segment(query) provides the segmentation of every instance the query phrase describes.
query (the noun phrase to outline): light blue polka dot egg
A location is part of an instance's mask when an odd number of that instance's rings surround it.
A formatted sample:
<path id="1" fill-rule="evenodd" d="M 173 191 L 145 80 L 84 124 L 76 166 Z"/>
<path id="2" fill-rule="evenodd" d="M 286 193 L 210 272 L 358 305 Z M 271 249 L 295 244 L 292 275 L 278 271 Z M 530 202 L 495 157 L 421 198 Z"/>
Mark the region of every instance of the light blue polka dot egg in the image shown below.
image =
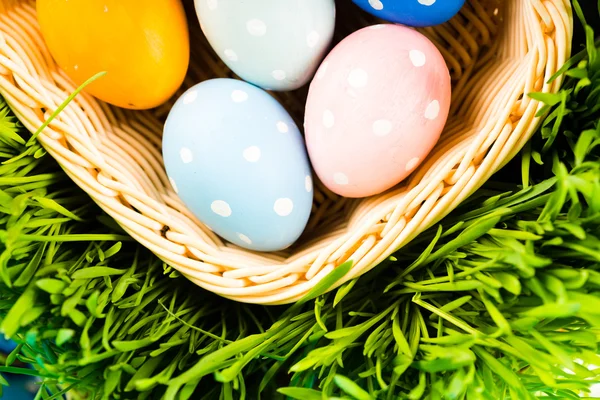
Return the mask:
<path id="1" fill-rule="evenodd" d="M 328 49 L 333 37 L 335 25 L 335 0 L 251 0 L 247 1 L 221 0 L 195 0 L 195 8 L 202 29 L 211 46 L 229 68 L 244 80 L 266 89 L 281 91 L 294 90 L 304 85 L 311 79 Z"/>
<path id="2" fill-rule="evenodd" d="M 221 237 L 241 247 L 258 251 L 275 251 L 287 248 L 299 238 L 306 226 L 311 210 L 313 198 L 313 183 L 310 166 L 303 138 L 297 126 L 282 105 L 264 90 L 240 80 L 230 79 L 212 79 L 193 86 L 178 99 L 168 115 L 164 128 L 163 141 L 163 154 L 165 167 L 173 188 L 192 213 Z"/>

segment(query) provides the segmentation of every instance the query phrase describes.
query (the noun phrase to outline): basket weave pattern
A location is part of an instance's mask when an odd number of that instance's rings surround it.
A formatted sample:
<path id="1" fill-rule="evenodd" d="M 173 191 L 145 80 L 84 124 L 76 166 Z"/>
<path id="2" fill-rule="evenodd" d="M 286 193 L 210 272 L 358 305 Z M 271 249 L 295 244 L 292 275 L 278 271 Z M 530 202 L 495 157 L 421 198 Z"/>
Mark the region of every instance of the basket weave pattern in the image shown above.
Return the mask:
<path id="1" fill-rule="evenodd" d="M 352 270 L 331 289 L 367 272 L 447 214 L 518 153 L 534 132 L 541 119 L 535 115 L 543 105 L 527 96 L 531 92 L 554 93 L 560 87 L 561 79 L 546 83 L 569 57 L 572 32 L 572 14 L 569 0 L 470 0 L 458 16 L 444 25 L 420 30 L 438 46 L 447 62 L 453 79 L 452 110 L 441 139 L 425 162 L 404 182 L 386 193 L 365 199 L 346 199 L 337 197 L 317 182 L 311 219 L 304 235 L 298 243 L 284 252 L 268 254 L 253 253 L 224 242 L 193 216 L 180 201 L 170 185 L 162 164 L 161 147 L 162 124 L 172 102 L 152 111 L 133 111 L 118 109 L 99 102 L 85 93 L 78 95 L 38 137 L 41 144 L 60 164 L 73 181 L 84 190 L 135 239 L 199 286 L 228 298 L 247 303 L 280 304 L 296 301 L 336 267 L 349 260 L 353 262 Z M 35 3 L 31 1 L 0 0 L 0 92 L 28 130 L 36 131 L 75 89 L 74 84 L 55 64 L 45 45 L 36 20 Z M 190 19 L 192 59 L 188 78 L 179 93 L 201 80 L 232 75 L 214 53 L 200 33 L 196 21 Z M 348 2 L 338 3 L 337 41 L 358 28 L 374 22 Z M 274 94 L 301 125 L 306 92 L 305 88 L 295 92 Z"/>

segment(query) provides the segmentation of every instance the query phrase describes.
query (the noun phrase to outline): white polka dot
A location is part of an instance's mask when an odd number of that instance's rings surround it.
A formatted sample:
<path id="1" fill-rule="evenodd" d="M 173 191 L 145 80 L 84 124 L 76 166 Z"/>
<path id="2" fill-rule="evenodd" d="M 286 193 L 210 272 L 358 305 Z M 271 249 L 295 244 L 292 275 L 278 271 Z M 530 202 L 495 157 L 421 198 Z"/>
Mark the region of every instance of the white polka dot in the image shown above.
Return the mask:
<path id="1" fill-rule="evenodd" d="M 438 101 L 434 100 L 428 105 L 426 110 L 425 113 L 425 118 L 429 120 L 434 120 L 438 117 L 440 110 L 440 105 Z"/>
<path id="2" fill-rule="evenodd" d="M 333 114 L 330 110 L 325 110 L 323 114 L 323 125 L 327 128 L 332 128 L 335 124 L 335 118 Z"/>
<path id="3" fill-rule="evenodd" d="M 273 78 L 276 80 L 281 81 L 285 79 L 286 79 L 286 75 L 285 71 L 281 70 L 274 70 L 272 73 Z"/>
<path id="4" fill-rule="evenodd" d="M 248 21 L 247 20 L 246 26 L 249 33 L 254 36 L 263 36 L 266 34 L 267 28 L 266 24 L 262 21 L 258 19 L 253 19 Z"/>
<path id="5" fill-rule="evenodd" d="M 248 98 L 248 94 L 244 91 L 240 90 L 234 90 L 231 95 L 232 100 L 237 103 L 245 102 Z"/>
<path id="6" fill-rule="evenodd" d="M 371 7 L 376 10 L 382 10 L 384 7 L 383 3 L 379 0 L 369 0 L 368 2 Z M 399 0 L 401 1 L 403 0 Z"/>
<path id="7" fill-rule="evenodd" d="M 309 175 L 308 174 L 305 178 L 305 190 L 310 193 L 311 192 L 313 188 L 313 184 L 312 177 Z"/>
<path id="8" fill-rule="evenodd" d="M 368 77 L 369 79 L 367 72 L 362 69 L 358 68 L 351 71 L 348 77 L 348 83 L 354 88 L 361 88 L 366 86 L 368 82 Z"/>
<path id="9" fill-rule="evenodd" d="M 316 77 L 318 79 L 322 79 L 325 77 L 328 67 L 329 63 L 326 61 L 324 62 L 323 62 L 321 66 L 317 72 Z"/>
<path id="10" fill-rule="evenodd" d="M 276 201 L 274 205 L 274 211 L 280 216 L 287 216 L 291 214 L 294 206 L 292 200 L 288 198 L 281 198 L 277 200 Z"/>
<path id="11" fill-rule="evenodd" d="M 421 67 L 425 65 L 426 61 L 426 57 L 424 53 L 422 51 L 418 50 L 411 50 L 409 53 L 409 57 L 412 63 L 415 67 Z"/>
<path id="12" fill-rule="evenodd" d="M 173 178 L 169 177 L 169 180 L 172 187 L 176 194 L 177 193 L 178 195 L 178 189 L 176 183 Z"/>
<path id="13" fill-rule="evenodd" d="M 320 37 L 319 33 L 315 31 L 311 31 L 308 35 L 306 41 L 307 41 L 307 45 L 309 48 L 313 48 L 316 47 L 320 39 Z"/>
<path id="14" fill-rule="evenodd" d="M 286 133 L 289 131 L 289 127 L 288 126 L 285 122 L 281 121 L 278 121 L 276 125 L 279 132 L 282 133 Z"/>
<path id="15" fill-rule="evenodd" d="M 180 157 L 183 163 L 187 164 L 192 162 L 193 160 L 193 154 L 191 150 L 189 148 L 183 147 L 180 151 Z"/>
<path id="16" fill-rule="evenodd" d="M 339 185 L 348 185 L 349 183 L 349 178 L 343 173 L 339 172 L 334 174 L 334 182 Z"/>
<path id="17" fill-rule="evenodd" d="M 380 120 L 375 121 L 372 126 L 373 132 L 376 136 L 385 136 L 387 135 L 392 131 L 393 127 L 392 122 L 388 120 L 384 119 L 380 119 Z"/>
<path id="18" fill-rule="evenodd" d="M 191 90 L 186 93 L 183 98 L 183 104 L 189 104 L 195 101 L 198 95 L 197 91 L 195 90 Z"/>
<path id="19" fill-rule="evenodd" d="M 237 53 L 231 49 L 228 49 L 224 50 L 224 52 L 225 57 L 230 61 L 231 61 L 235 62 L 239 60 Z"/>
<path id="20" fill-rule="evenodd" d="M 253 244 L 252 243 L 252 240 L 247 236 L 241 233 L 238 233 L 238 236 L 241 241 L 249 245 Z"/>
<path id="21" fill-rule="evenodd" d="M 432 4 L 436 3 L 436 0 L 418 0 L 418 3 L 422 5 L 429 6 L 434 5 Z"/>
<path id="22" fill-rule="evenodd" d="M 232 215 L 232 211 L 231 208 L 228 203 L 222 200 L 217 200 L 212 202 L 211 206 L 211 210 L 216 214 L 222 217 L 228 217 Z"/>
<path id="23" fill-rule="evenodd" d="M 261 156 L 261 151 L 259 147 L 255 146 L 253 146 L 246 148 L 243 152 L 243 156 L 248 162 L 252 162 L 253 163 L 259 161 L 259 160 Z"/>
<path id="24" fill-rule="evenodd" d="M 409 171 L 413 170 L 418 164 L 419 164 L 420 160 L 419 158 L 412 158 L 406 165 L 406 170 Z"/>
<path id="25" fill-rule="evenodd" d="M 207 5 L 210 10 L 214 10 L 217 9 L 218 5 L 218 0 L 207 0 Z"/>

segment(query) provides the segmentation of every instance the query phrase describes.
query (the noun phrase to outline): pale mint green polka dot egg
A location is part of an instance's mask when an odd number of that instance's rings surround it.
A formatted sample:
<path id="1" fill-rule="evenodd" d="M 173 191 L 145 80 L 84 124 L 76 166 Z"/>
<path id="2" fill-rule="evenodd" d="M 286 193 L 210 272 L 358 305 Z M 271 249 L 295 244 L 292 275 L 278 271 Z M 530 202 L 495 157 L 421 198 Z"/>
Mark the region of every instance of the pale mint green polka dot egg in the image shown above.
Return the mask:
<path id="1" fill-rule="evenodd" d="M 195 7 L 203 32 L 214 50 L 230 69 L 243 79 L 262 88 L 281 91 L 294 90 L 304 85 L 311 79 L 322 59 L 328 50 L 333 36 L 335 24 L 335 0 L 195 0 Z"/>

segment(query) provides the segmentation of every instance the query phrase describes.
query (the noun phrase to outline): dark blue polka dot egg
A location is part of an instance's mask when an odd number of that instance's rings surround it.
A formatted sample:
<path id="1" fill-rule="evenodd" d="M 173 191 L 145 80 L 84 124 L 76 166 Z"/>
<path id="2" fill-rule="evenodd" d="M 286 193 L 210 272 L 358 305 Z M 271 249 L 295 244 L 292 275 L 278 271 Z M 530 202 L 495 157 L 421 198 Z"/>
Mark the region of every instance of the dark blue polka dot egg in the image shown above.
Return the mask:
<path id="1" fill-rule="evenodd" d="M 305 228 L 311 211 L 313 196 L 313 182 L 304 140 L 296 124 L 281 104 L 264 90 L 240 80 L 228 79 L 211 79 L 195 85 L 184 93 L 173 106 L 166 121 L 163 138 L 163 153 L 165 168 L 174 191 L 195 216 L 222 238 L 241 247 L 257 251 L 275 251 L 287 248 L 297 240 Z"/>
<path id="2" fill-rule="evenodd" d="M 377 17 L 390 22 L 416 27 L 424 27 L 438 25 L 448 21 L 460 11 L 466 0 L 353 0 L 354 3 L 364 10 Z"/>

